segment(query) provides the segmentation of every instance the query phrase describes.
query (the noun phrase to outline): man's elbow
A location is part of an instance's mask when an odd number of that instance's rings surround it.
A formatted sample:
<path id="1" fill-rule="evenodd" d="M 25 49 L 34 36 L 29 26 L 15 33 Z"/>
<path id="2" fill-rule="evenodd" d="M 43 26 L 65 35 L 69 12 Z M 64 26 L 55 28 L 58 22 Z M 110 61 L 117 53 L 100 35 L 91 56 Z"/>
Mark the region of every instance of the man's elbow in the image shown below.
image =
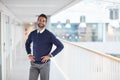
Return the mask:
<path id="1" fill-rule="evenodd" d="M 63 44 L 60 46 L 61 50 L 65 47 L 64 46 Z"/>

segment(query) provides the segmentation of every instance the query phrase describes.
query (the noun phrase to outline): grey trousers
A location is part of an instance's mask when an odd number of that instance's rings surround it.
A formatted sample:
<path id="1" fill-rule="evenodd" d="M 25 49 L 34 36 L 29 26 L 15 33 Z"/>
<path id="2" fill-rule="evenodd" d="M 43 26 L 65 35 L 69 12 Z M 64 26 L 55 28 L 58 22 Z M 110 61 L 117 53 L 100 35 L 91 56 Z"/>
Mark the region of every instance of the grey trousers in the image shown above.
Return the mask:
<path id="1" fill-rule="evenodd" d="M 42 64 L 38 64 L 31 62 L 31 65 L 29 75 L 29 80 L 38 80 L 39 74 L 40 76 L 40 80 L 49 80 L 50 64 L 50 60 L 49 62 Z"/>

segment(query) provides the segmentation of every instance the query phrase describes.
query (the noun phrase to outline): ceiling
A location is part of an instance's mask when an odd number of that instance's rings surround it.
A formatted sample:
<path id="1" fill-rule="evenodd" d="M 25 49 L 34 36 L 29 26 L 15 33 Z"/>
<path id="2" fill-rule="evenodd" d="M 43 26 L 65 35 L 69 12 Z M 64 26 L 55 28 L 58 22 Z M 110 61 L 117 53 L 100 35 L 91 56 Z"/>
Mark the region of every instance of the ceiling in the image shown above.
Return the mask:
<path id="1" fill-rule="evenodd" d="M 0 0 L 15 16 L 23 22 L 26 23 L 35 22 L 38 15 L 42 13 L 43 13 L 49 16 L 52 15 L 53 15 L 64 9 L 65 9 L 73 5 L 74 4 L 78 3 L 78 2 L 82 0 Z"/>

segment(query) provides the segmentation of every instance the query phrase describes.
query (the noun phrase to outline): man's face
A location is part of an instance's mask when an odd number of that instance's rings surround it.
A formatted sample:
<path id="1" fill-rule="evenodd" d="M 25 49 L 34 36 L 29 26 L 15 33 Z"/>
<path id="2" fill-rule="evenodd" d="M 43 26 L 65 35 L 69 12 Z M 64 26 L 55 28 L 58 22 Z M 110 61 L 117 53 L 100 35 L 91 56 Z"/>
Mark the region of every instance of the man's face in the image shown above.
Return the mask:
<path id="1" fill-rule="evenodd" d="M 47 20 L 46 22 L 46 18 L 42 17 L 39 17 L 38 21 L 37 22 L 39 28 L 44 28 L 46 24 Z"/>

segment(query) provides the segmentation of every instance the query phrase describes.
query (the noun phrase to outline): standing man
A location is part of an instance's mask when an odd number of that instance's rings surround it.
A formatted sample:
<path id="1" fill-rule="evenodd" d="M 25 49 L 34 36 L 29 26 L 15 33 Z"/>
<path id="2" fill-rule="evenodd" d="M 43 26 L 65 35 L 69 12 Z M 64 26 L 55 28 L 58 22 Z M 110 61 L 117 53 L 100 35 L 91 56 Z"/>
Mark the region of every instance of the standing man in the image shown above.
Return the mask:
<path id="1" fill-rule="evenodd" d="M 62 43 L 49 31 L 45 28 L 45 26 L 47 22 L 47 16 L 45 14 L 41 14 L 40 16 L 39 14 L 37 21 L 38 27 L 39 28 L 35 30 L 30 33 L 27 40 L 26 41 L 25 45 L 27 53 L 31 63 L 29 76 L 29 80 L 38 80 L 38 76 L 40 75 L 40 80 L 49 80 L 50 64 L 50 58 L 51 58 L 58 54 L 64 47 Z M 33 55 L 31 52 L 31 48 L 30 46 L 32 42 L 33 44 Z M 51 51 L 53 44 L 56 46 L 56 49 L 51 52 Z"/>

